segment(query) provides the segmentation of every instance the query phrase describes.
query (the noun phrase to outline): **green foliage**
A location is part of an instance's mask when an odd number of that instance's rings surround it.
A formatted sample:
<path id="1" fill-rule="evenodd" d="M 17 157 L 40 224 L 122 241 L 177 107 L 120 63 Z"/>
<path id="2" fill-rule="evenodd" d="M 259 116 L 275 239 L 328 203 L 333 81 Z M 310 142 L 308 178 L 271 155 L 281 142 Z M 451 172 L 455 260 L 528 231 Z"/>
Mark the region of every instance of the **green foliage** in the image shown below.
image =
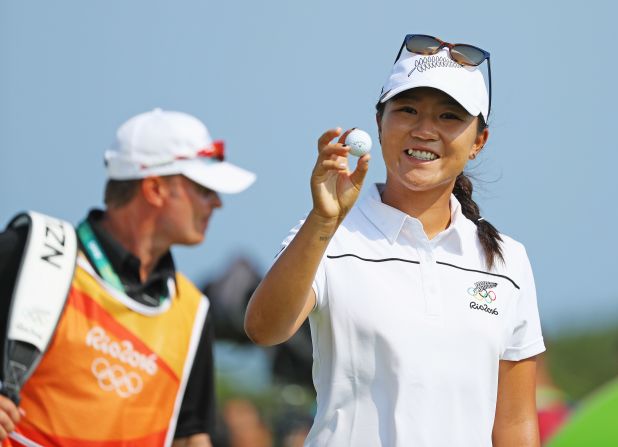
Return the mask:
<path id="1" fill-rule="evenodd" d="M 571 400 L 578 401 L 610 380 L 618 376 L 618 325 L 608 328 L 603 328 L 562 337 L 556 338 L 547 343 L 547 357 L 550 371 L 557 386 L 564 390 Z"/>

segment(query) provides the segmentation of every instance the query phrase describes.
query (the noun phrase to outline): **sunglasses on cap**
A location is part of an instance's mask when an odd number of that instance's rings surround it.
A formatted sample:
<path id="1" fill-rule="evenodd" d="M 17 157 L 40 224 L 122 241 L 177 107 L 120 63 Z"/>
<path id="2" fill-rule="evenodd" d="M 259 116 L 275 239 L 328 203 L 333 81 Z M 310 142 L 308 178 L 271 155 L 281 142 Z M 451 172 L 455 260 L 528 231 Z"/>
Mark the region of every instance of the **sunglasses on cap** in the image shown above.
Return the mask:
<path id="1" fill-rule="evenodd" d="M 218 140 L 213 142 L 211 146 L 196 151 L 195 154 L 188 156 L 174 156 L 167 160 L 149 164 L 142 164 L 140 169 L 146 169 L 169 164 L 181 160 L 187 160 L 201 158 L 208 158 L 220 161 L 224 161 L 225 157 L 225 146 L 223 140 Z"/>
<path id="2" fill-rule="evenodd" d="M 435 55 L 443 48 L 448 48 L 449 55 L 453 61 L 466 66 L 478 66 L 487 59 L 488 77 L 488 92 L 489 98 L 488 117 L 491 109 L 491 92 L 492 94 L 491 81 L 490 53 L 478 47 L 467 44 L 456 43 L 454 44 L 443 41 L 433 36 L 418 34 L 407 34 L 395 59 L 395 63 L 399 59 L 404 48 L 411 53 L 422 55 Z"/>
<path id="3" fill-rule="evenodd" d="M 224 142 L 221 140 L 217 140 L 212 143 L 212 146 L 201 150 L 197 152 L 196 157 L 207 158 L 211 158 L 215 159 L 219 161 L 224 161 L 225 155 Z"/>

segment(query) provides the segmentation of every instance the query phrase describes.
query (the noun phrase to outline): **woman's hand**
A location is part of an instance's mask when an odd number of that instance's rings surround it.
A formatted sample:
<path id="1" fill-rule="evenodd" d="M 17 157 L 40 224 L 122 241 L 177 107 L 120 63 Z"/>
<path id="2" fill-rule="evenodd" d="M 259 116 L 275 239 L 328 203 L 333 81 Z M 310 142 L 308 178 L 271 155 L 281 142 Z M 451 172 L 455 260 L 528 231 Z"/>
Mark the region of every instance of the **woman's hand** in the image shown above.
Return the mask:
<path id="1" fill-rule="evenodd" d="M 313 213 L 325 219 L 331 219 L 340 223 L 356 201 L 366 174 L 368 170 L 370 155 L 366 154 L 360 158 L 354 171 L 350 172 L 348 168 L 348 158 L 349 148 L 344 145 L 345 139 L 350 130 L 342 134 L 340 128 L 327 130 L 318 140 L 318 158 L 311 177 L 311 187 L 313 202 Z M 337 142 L 331 142 L 336 136 L 340 136 Z"/>

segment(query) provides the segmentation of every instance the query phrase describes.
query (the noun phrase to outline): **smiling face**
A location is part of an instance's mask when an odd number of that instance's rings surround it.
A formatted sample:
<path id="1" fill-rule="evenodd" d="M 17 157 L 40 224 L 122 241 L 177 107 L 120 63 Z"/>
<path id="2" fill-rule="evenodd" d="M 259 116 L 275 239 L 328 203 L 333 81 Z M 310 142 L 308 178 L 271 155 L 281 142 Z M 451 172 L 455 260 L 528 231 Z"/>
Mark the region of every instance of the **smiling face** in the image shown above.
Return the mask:
<path id="1" fill-rule="evenodd" d="M 440 90 L 429 88 L 415 88 L 401 93 L 386 103 L 382 112 L 377 117 L 383 155 L 387 171 L 386 189 L 404 195 L 409 191 L 419 192 L 433 190 L 438 188 L 452 191 L 457 177 L 463 170 L 468 160 L 474 158 L 486 142 L 488 135 L 487 128 L 479 132 L 478 125 L 479 118 L 472 116 L 450 96 Z"/>
<path id="2" fill-rule="evenodd" d="M 215 209 L 221 207 L 222 203 L 217 193 L 198 184 L 181 175 L 165 177 L 168 190 L 166 196 L 164 208 L 160 219 L 161 231 L 165 233 L 172 244 L 194 245 L 202 242 L 211 216 Z"/>

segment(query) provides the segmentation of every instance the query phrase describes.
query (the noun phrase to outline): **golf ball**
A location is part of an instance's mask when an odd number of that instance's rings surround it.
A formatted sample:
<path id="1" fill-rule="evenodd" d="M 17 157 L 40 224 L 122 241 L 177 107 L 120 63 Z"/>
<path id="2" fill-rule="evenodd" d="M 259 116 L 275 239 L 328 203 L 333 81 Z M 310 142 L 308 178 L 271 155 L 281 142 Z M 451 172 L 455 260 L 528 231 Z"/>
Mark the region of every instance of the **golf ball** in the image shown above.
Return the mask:
<path id="1" fill-rule="evenodd" d="M 371 150 L 372 145 L 372 141 L 370 135 L 366 132 L 362 130 L 358 129 L 353 129 L 347 136 L 345 140 L 345 144 L 351 148 L 350 153 L 355 156 L 360 157 L 367 153 Z"/>

